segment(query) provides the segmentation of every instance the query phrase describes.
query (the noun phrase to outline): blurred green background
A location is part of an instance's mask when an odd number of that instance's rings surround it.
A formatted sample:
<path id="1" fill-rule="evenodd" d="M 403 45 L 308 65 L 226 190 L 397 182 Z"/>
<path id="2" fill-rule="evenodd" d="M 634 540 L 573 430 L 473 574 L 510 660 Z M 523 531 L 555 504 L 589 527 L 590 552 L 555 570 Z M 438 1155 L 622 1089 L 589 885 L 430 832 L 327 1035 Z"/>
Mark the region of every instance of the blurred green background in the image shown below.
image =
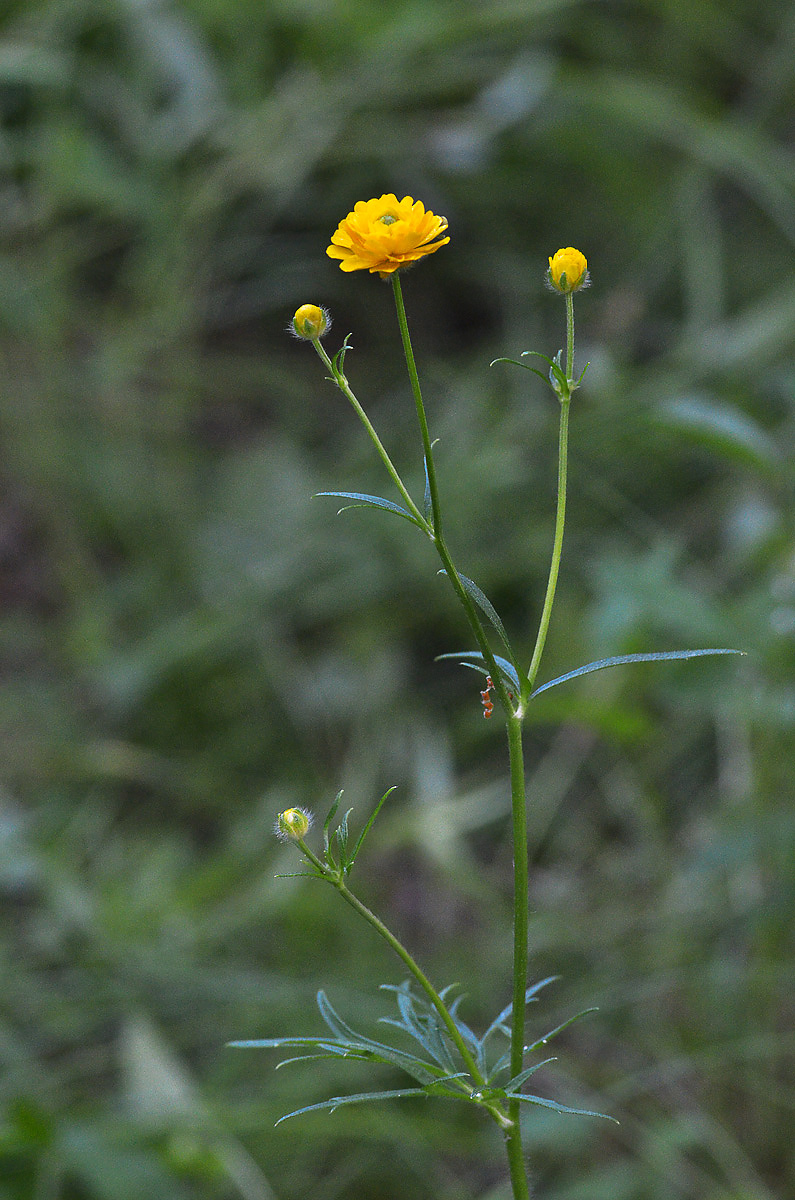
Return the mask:
<path id="1" fill-rule="evenodd" d="M 389 1075 L 342 1064 L 274 1071 L 275 1055 L 226 1050 L 228 1039 L 320 1030 L 313 994 L 322 983 L 343 1015 L 373 1031 L 401 965 L 317 883 L 273 877 L 295 860 L 271 835 L 275 812 L 298 803 L 322 813 L 340 786 L 359 820 L 389 785 L 397 785 L 358 869 L 359 893 L 389 919 L 439 984 L 460 980 L 470 1023 L 487 1023 L 510 996 L 510 865 L 505 750 L 498 722 L 483 722 L 476 677 L 433 656 L 471 644 L 428 546 L 402 522 L 312 497 L 332 488 L 390 493 L 364 433 L 310 350 L 283 332 L 300 302 L 325 303 L 335 318 L 329 349 L 354 332 L 348 375 L 412 488 L 422 494 L 422 461 L 388 288 L 375 277 L 343 275 L 324 253 L 330 233 L 358 198 L 409 193 L 449 218 L 452 243 L 404 279 L 457 563 L 487 591 L 528 657 L 546 577 L 553 519 L 557 417 L 553 398 L 532 375 L 490 360 L 562 345 L 564 305 L 542 287 L 547 255 L 571 243 L 587 254 L 594 285 L 577 299 L 579 364 L 592 363 L 572 416 L 570 515 L 558 603 L 541 680 L 606 654 L 710 645 L 742 646 L 749 657 L 599 672 L 539 698 L 530 728 L 532 976 L 560 975 L 530 1014 L 537 1033 L 590 1003 L 601 1010 L 566 1034 L 536 1090 L 620 1117 L 620 1126 L 528 1110 L 527 1143 L 536 1193 L 547 1200 L 784 1200 L 794 1194 L 795 1024 L 792 917 L 795 900 L 795 552 L 793 546 L 795 331 L 795 16 L 790 0 L 344 0 L 5 0 L 0 15 L 0 660 L 0 1196 L 5 1200 L 348 1200 L 506 1200 L 499 1135 L 467 1110 L 421 1102 L 318 1114 L 273 1127 L 281 1113 L 348 1088 L 400 1086 Z"/>

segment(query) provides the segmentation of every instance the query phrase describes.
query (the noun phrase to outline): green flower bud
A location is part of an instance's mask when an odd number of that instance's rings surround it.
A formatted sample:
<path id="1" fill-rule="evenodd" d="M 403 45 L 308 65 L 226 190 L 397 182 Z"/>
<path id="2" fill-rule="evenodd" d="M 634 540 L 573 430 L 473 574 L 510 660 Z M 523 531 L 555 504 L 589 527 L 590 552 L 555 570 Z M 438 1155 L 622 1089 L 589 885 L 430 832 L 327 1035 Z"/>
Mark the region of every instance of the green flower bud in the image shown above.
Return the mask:
<path id="1" fill-rule="evenodd" d="M 276 836 L 285 841 L 289 840 L 300 841 L 305 837 L 312 823 L 312 814 L 306 810 L 297 807 L 288 809 L 278 814 L 275 824 L 275 830 Z"/>

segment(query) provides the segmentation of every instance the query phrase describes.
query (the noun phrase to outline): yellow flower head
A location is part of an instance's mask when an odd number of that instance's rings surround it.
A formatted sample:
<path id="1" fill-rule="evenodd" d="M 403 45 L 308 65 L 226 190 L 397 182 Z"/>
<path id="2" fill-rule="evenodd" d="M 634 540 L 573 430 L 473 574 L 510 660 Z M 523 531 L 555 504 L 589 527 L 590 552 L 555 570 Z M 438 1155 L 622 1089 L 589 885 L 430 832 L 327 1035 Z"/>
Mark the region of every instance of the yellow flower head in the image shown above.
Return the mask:
<path id="1" fill-rule="evenodd" d="M 278 814 L 275 824 L 275 834 L 282 840 L 288 840 L 299 841 L 303 839 L 311 826 L 312 818 L 311 813 L 298 807 L 288 809 Z"/>
<path id="2" fill-rule="evenodd" d="M 449 237 L 439 238 L 447 228 L 447 220 L 426 210 L 422 202 L 407 196 L 399 201 L 394 194 L 385 194 L 379 198 L 358 202 L 336 229 L 326 252 L 329 257 L 340 260 L 340 268 L 347 272 L 365 269 L 384 278 L 435 251 L 450 241 Z"/>
<path id="3" fill-rule="evenodd" d="M 566 247 L 558 250 L 553 257 L 549 258 L 548 279 L 553 288 L 562 293 L 573 292 L 588 285 L 587 259 L 580 251 L 572 247 Z"/>
<path id="4" fill-rule="evenodd" d="M 298 308 L 294 315 L 291 327 L 292 331 L 297 337 L 308 340 L 313 340 L 321 337 L 330 329 L 331 322 L 328 312 L 319 306 L 311 304 L 304 304 Z"/>

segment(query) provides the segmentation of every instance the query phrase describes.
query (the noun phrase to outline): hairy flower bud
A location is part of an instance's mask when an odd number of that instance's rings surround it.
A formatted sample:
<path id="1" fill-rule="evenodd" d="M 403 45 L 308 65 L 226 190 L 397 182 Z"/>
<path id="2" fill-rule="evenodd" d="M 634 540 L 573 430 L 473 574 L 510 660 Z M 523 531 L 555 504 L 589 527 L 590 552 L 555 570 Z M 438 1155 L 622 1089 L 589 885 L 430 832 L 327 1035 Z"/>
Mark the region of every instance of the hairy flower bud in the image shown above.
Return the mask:
<path id="1" fill-rule="evenodd" d="M 297 807 L 288 809 L 278 814 L 275 824 L 275 830 L 276 836 L 285 841 L 289 840 L 300 841 L 305 837 L 312 823 L 312 815 L 306 810 Z"/>
<path id="2" fill-rule="evenodd" d="M 561 293 L 573 292 L 588 285 L 587 261 L 584 255 L 578 250 L 572 247 L 566 247 L 558 250 L 553 257 L 549 257 L 548 281 L 553 288 Z"/>
<path id="3" fill-rule="evenodd" d="M 294 315 L 291 325 L 292 332 L 301 339 L 313 340 L 323 337 L 330 327 L 331 321 L 328 312 L 319 306 L 311 304 L 305 304 L 300 306 Z"/>

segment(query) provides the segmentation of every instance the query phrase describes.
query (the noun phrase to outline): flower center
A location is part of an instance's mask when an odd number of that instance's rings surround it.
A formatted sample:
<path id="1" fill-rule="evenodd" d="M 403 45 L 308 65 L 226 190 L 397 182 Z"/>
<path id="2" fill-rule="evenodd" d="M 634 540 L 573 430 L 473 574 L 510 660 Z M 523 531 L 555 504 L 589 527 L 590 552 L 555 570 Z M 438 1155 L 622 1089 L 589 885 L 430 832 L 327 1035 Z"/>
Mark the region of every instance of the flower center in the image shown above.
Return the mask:
<path id="1" fill-rule="evenodd" d="M 391 214 L 387 213 L 378 219 L 382 223 L 386 225 L 390 225 L 394 223 L 397 223 L 398 219 L 397 217 Z"/>

